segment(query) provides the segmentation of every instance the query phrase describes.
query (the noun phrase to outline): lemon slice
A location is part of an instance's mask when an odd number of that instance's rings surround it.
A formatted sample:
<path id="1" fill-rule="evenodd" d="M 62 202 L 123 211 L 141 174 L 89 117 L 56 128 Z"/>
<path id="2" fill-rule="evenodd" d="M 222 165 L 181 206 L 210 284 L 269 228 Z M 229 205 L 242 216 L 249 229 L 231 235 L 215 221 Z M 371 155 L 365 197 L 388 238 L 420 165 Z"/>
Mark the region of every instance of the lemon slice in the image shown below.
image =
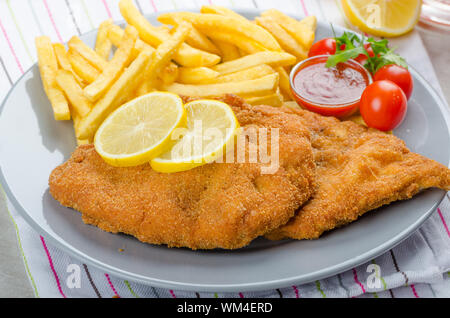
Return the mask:
<path id="1" fill-rule="evenodd" d="M 213 161 L 223 154 L 226 150 L 227 146 L 234 142 L 234 137 L 239 129 L 239 124 L 230 106 L 222 102 L 214 100 L 196 100 L 185 105 L 187 116 L 187 128 L 181 129 L 174 133 L 174 136 L 180 136 L 180 138 L 171 149 L 171 150 L 152 160 L 151 165 L 154 170 L 168 173 L 188 170 L 205 164 Z"/>
<path id="2" fill-rule="evenodd" d="M 392 37 L 401 35 L 406 33 L 413 29 L 419 18 L 421 4 L 421 0 L 342 0 L 342 6 L 349 21 L 363 31 L 378 36 Z"/>
<path id="3" fill-rule="evenodd" d="M 103 159 L 108 163 L 114 166 L 132 166 L 145 163 L 168 150 L 174 143 L 171 137 L 175 128 L 185 126 L 186 122 L 186 113 L 181 98 L 173 93 L 161 92 L 153 92 L 149 94 L 141 96 L 125 104 L 112 113 L 102 124 L 96 132 L 94 143 L 96 150 Z"/>

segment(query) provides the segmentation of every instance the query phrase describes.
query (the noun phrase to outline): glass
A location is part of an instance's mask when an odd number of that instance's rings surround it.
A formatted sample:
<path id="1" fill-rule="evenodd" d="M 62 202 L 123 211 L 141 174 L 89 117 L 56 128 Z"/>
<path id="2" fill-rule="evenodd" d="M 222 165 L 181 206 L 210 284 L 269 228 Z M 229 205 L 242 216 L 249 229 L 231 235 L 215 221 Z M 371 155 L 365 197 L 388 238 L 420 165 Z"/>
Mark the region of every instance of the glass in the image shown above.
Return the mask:
<path id="1" fill-rule="evenodd" d="M 444 30 L 450 32 L 450 0 L 423 0 L 421 11 L 420 20 L 422 26 L 426 28 L 431 28 Z"/>

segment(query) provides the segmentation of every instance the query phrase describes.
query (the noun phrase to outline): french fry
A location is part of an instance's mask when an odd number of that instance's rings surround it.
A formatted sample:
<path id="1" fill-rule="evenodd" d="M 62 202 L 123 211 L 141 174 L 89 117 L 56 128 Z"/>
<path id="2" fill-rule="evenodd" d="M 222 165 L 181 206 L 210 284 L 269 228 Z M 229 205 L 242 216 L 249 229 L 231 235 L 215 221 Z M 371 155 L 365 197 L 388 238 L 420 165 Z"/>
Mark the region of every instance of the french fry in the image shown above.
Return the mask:
<path id="1" fill-rule="evenodd" d="M 267 105 L 276 107 L 280 107 L 283 103 L 283 96 L 279 93 L 278 92 L 273 94 L 262 96 L 253 97 L 247 98 L 245 100 L 248 104 L 253 105 Z"/>
<path id="2" fill-rule="evenodd" d="M 118 48 L 115 52 L 113 57 L 107 64 L 100 75 L 89 85 L 84 88 L 84 95 L 92 102 L 96 101 L 112 84 L 118 77 L 125 67 L 128 66 L 131 61 L 133 49 L 138 36 L 137 30 L 132 26 L 128 26 L 125 30 L 124 35 Z"/>
<path id="3" fill-rule="evenodd" d="M 248 54 L 251 54 L 263 51 L 268 51 L 262 45 L 253 40 L 241 35 L 223 32 L 213 32 L 209 36 L 215 43 L 220 42 L 224 42 L 235 46 L 242 50 Z"/>
<path id="4" fill-rule="evenodd" d="M 214 41 L 216 45 L 219 49 L 221 53 L 222 58 L 222 62 L 233 60 L 240 57 L 239 49 L 235 45 L 219 40 L 214 40 Z"/>
<path id="5" fill-rule="evenodd" d="M 208 52 L 219 55 L 220 53 L 219 49 L 214 44 L 210 39 L 191 25 L 191 29 L 186 39 L 186 43 L 190 45 L 195 48 Z M 186 21 L 178 19 L 174 18 L 169 18 L 165 23 L 176 27 L 183 21 L 186 23 Z"/>
<path id="6" fill-rule="evenodd" d="M 164 85 L 163 81 L 159 78 L 158 78 L 152 82 L 144 81 L 139 84 L 132 97 L 133 98 L 155 91 L 161 91 Z M 167 84 L 169 85 L 173 84 L 171 83 L 172 84 Z"/>
<path id="7" fill-rule="evenodd" d="M 66 49 L 64 45 L 60 43 L 52 43 L 53 47 L 57 61 L 60 68 L 65 70 L 71 72 L 80 86 L 83 87 L 87 85 L 87 82 L 82 79 L 73 69 L 69 59 L 68 56 Z"/>
<path id="8" fill-rule="evenodd" d="M 55 121 L 56 120 L 70 120 L 70 110 L 68 111 L 69 107 L 68 102 L 63 93 L 60 89 L 53 86 L 48 88 L 48 90 L 47 95 L 50 101 L 53 108 Z"/>
<path id="9" fill-rule="evenodd" d="M 208 36 L 212 36 L 215 32 L 225 33 L 229 33 L 246 37 L 255 41 L 268 50 L 277 51 L 281 51 L 281 48 L 278 43 L 269 32 L 259 26 L 248 21 L 244 21 L 235 17 L 218 15 L 216 14 L 205 14 L 186 12 L 175 12 L 171 13 L 161 14 L 158 19 L 160 21 L 165 21 L 168 16 L 175 19 L 184 19 L 190 22 L 200 31 L 204 33 Z"/>
<path id="10" fill-rule="evenodd" d="M 248 54 L 251 54 L 263 51 L 268 51 L 264 47 L 255 41 L 244 36 L 240 35 L 222 32 L 217 32 L 209 34 L 209 36 L 215 43 L 222 42 L 235 46 Z"/>
<path id="11" fill-rule="evenodd" d="M 144 80 L 138 86 L 135 92 L 136 97 L 137 96 L 141 96 L 150 92 L 153 90 L 149 82 Z"/>
<path id="12" fill-rule="evenodd" d="M 151 46 L 144 42 L 139 39 L 137 39 L 135 43 L 134 51 L 135 55 L 133 55 L 133 59 L 140 53 L 145 50 L 147 50 L 152 53 L 154 52 L 155 48 L 151 47 Z M 122 29 L 122 33 L 123 35 L 123 31 Z"/>
<path id="13" fill-rule="evenodd" d="M 263 17 L 268 16 L 272 18 L 277 23 L 295 39 L 308 51 L 314 41 L 315 27 L 316 29 L 317 20 L 315 16 L 309 16 L 300 21 L 290 17 L 279 11 L 275 9 L 271 9 L 266 11 L 261 14 Z"/>
<path id="14" fill-rule="evenodd" d="M 217 39 L 218 37 L 222 38 L 226 38 L 226 42 L 230 43 L 234 43 L 234 44 L 238 43 L 241 45 L 237 45 L 240 49 L 245 51 L 247 53 L 253 53 L 266 50 L 260 45 L 256 42 L 244 37 L 237 37 L 233 34 L 225 33 L 215 37 Z M 246 18 L 230 9 L 221 6 L 211 5 L 202 5 L 200 12 L 203 13 L 208 13 L 217 14 L 225 16 L 230 16 L 238 19 L 245 23 L 246 22 L 250 22 Z"/>
<path id="15" fill-rule="evenodd" d="M 108 29 L 108 37 L 114 46 L 118 47 L 119 46 L 125 31 L 120 26 L 113 24 Z M 144 49 L 150 50 L 151 53 L 154 49 L 153 47 L 139 39 L 137 39 L 135 45 L 135 49 L 139 51 L 137 52 L 139 53 Z"/>
<path id="16" fill-rule="evenodd" d="M 77 136 L 81 119 L 83 118 L 74 111 L 71 112 L 72 116 L 73 124 L 75 133 L 75 137 L 76 135 Z M 92 140 L 88 139 L 80 139 L 77 137 L 76 137 L 77 145 L 89 144 L 92 143 Z"/>
<path id="17" fill-rule="evenodd" d="M 294 99 L 291 91 L 290 84 L 289 74 L 287 72 L 283 67 L 278 67 L 274 69 L 278 72 L 278 73 L 280 77 L 279 81 L 279 85 L 281 93 L 286 101 L 292 100 Z"/>
<path id="18" fill-rule="evenodd" d="M 35 43 L 37 51 L 38 60 L 38 64 L 42 81 L 43 83 L 44 90 L 52 106 L 54 114 L 54 118 L 57 120 L 69 120 L 71 117 L 68 103 L 63 93 L 58 86 L 56 82 L 56 74 L 58 67 L 57 59 L 56 58 L 53 47 L 49 38 L 45 36 L 36 37 Z"/>
<path id="19" fill-rule="evenodd" d="M 165 36 L 164 37 L 165 31 L 161 32 L 161 30 L 154 26 L 150 24 L 148 20 L 139 12 L 138 8 L 134 5 L 132 0 L 119 0 L 119 8 L 122 15 L 128 24 L 132 25 L 138 30 L 140 38 L 147 43 L 153 47 L 157 47 L 164 40 Z"/>
<path id="20" fill-rule="evenodd" d="M 144 71 L 152 54 L 149 51 L 145 50 L 138 55 L 138 57 L 124 71 L 117 80 L 106 93 L 94 106 L 90 113 L 80 121 L 77 137 L 80 139 L 91 139 L 94 135 L 96 131 L 103 121 L 111 112 L 117 108 L 133 94 L 138 85 L 142 80 Z"/>
<path id="21" fill-rule="evenodd" d="M 307 58 L 307 52 L 303 46 L 297 42 L 294 38 L 269 16 L 264 17 L 259 17 L 255 18 L 255 22 L 259 25 L 264 28 L 271 33 L 285 51 L 296 56 L 300 60 Z"/>
<path id="22" fill-rule="evenodd" d="M 76 138 L 77 144 L 78 146 L 87 144 L 91 144 L 92 142 L 87 139 L 82 140 L 77 138 L 77 140 Z"/>
<path id="23" fill-rule="evenodd" d="M 171 28 L 167 25 L 159 25 L 161 26 L 156 26 L 156 29 L 163 31 L 167 33 L 170 33 L 171 32 Z"/>
<path id="24" fill-rule="evenodd" d="M 69 49 L 68 53 L 68 57 L 72 67 L 78 76 L 88 83 L 91 83 L 99 76 L 100 72 L 88 62 L 78 53 Z"/>
<path id="25" fill-rule="evenodd" d="M 191 45 L 193 47 L 213 54 L 217 55 L 221 54 L 219 50 L 210 39 L 191 25 L 190 33 L 188 35 L 186 39 L 187 44 Z"/>
<path id="26" fill-rule="evenodd" d="M 170 62 L 158 76 L 159 76 L 166 85 L 168 85 L 174 82 L 178 75 L 178 69 L 177 65 L 172 62 Z M 118 47 L 120 45 L 120 41 L 124 33 L 123 29 L 116 25 L 112 25 L 108 31 L 108 35 L 114 45 Z M 152 53 L 156 50 L 146 43 L 139 39 L 137 39 L 132 53 L 132 59 L 134 59 L 138 54 L 144 50 L 148 50 Z"/>
<path id="27" fill-rule="evenodd" d="M 83 42 L 77 36 L 73 36 L 69 41 L 68 44 L 69 48 L 74 51 L 78 53 L 85 59 L 93 66 L 97 69 L 101 71 L 106 67 L 107 63 L 105 59 L 103 58 L 92 49 Z"/>
<path id="28" fill-rule="evenodd" d="M 203 5 L 200 10 L 201 13 L 208 13 L 217 14 L 225 16 L 230 16 L 240 20 L 243 22 L 250 22 L 245 17 L 237 13 L 232 10 L 225 7 L 214 5 Z"/>
<path id="29" fill-rule="evenodd" d="M 176 28 L 174 34 L 169 37 L 166 41 L 159 45 L 153 54 L 151 62 L 145 71 L 144 78 L 144 82 L 151 87 L 156 79 L 161 70 L 168 65 L 172 57 L 184 41 L 187 35 L 190 31 L 190 27 L 189 24 L 182 22 Z"/>
<path id="30" fill-rule="evenodd" d="M 357 114 L 352 115 L 349 117 L 344 119 L 350 121 L 351 121 L 357 124 L 361 125 L 365 127 L 368 127 L 367 124 L 362 117 L 361 114 L 357 113 Z M 393 131 L 391 130 L 389 131 L 385 131 L 384 133 L 388 134 L 393 135 Z"/>
<path id="31" fill-rule="evenodd" d="M 183 84 L 201 84 L 210 82 L 216 78 L 221 74 L 209 68 L 205 67 L 192 68 L 180 67 L 178 76 L 177 81 Z"/>
<path id="32" fill-rule="evenodd" d="M 218 55 L 209 53 L 192 47 L 184 43 L 182 43 L 179 49 L 173 58 L 176 62 L 183 66 L 190 67 L 197 67 L 204 66 L 209 67 L 218 64 L 220 61 L 220 56 Z M 165 41 L 168 39 L 166 38 L 163 40 Z"/>
<path id="33" fill-rule="evenodd" d="M 176 81 L 179 75 L 179 68 L 176 64 L 172 63 L 170 63 L 162 69 L 159 73 L 158 76 L 164 84 L 165 85 L 169 85 Z"/>
<path id="34" fill-rule="evenodd" d="M 303 109 L 296 103 L 298 102 L 292 101 L 287 101 L 283 102 L 282 106 L 285 107 L 286 107 L 294 109 Z"/>
<path id="35" fill-rule="evenodd" d="M 102 57 L 107 60 L 108 60 L 111 52 L 112 47 L 112 43 L 110 39 L 108 37 L 108 31 L 109 27 L 113 24 L 112 19 L 110 19 L 103 21 L 100 25 L 97 34 L 97 36 L 95 46 L 95 51 Z"/>
<path id="36" fill-rule="evenodd" d="M 119 47 L 122 38 L 124 34 L 124 30 L 119 26 L 114 24 L 109 27 L 108 32 L 108 37 L 111 41 L 114 46 Z M 135 43 L 135 46 L 132 53 L 132 59 L 135 59 L 139 53 L 143 51 L 144 49 L 149 51 L 152 52 L 155 50 L 153 47 L 139 39 L 137 39 Z"/>
<path id="37" fill-rule="evenodd" d="M 82 140 L 77 138 L 77 140 L 76 138 L 77 144 L 78 146 L 93 143 L 87 139 Z"/>
<path id="38" fill-rule="evenodd" d="M 269 95 L 277 90 L 279 74 L 275 73 L 274 74 L 268 75 L 258 79 L 239 82 L 195 85 L 175 83 L 171 85 L 162 87 L 164 90 L 178 94 L 187 96 L 208 97 L 220 96 L 227 93 L 239 95 L 245 97 Z"/>
<path id="39" fill-rule="evenodd" d="M 315 32 L 317 24 L 317 18 L 314 16 L 307 16 L 299 22 L 302 25 L 299 29 L 300 32 L 303 29 L 305 29 L 305 35 L 301 38 L 305 41 L 302 43 L 309 51 L 309 49 L 314 41 L 315 36 Z"/>
<path id="40" fill-rule="evenodd" d="M 367 127 L 367 125 L 361 115 L 358 113 L 359 114 L 354 114 L 347 118 L 346 119 L 354 122 L 360 125 Z"/>
<path id="41" fill-rule="evenodd" d="M 212 67 L 212 69 L 222 74 L 223 75 L 236 72 L 245 69 L 255 66 L 263 64 L 267 64 L 273 67 L 281 66 L 285 66 L 295 64 L 296 61 L 296 57 L 288 53 L 282 52 L 264 51 L 245 56 L 235 60 L 226 62 Z"/>
<path id="42" fill-rule="evenodd" d="M 213 79 L 208 83 L 217 83 L 238 82 L 256 79 L 267 75 L 275 73 L 275 70 L 271 67 L 265 64 L 261 64 L 253 67 L 236 72 L 220 76 Z"/>
<path id="43" fill-rule="evenodd" d="M 38 62 L 38 66 L 44 66 L 48 67 L 52 71 L 56 72 L 58 68 L 58 64 L 56 58 L 50 38 L 46 36 L 40 36 L 35 38 L 35 43 L 37 52 Z M 45 85 L 51 84 L 51 79 L 42 83 Z M 47 75 L 52 75 L 51 73 Z M 43 74 L 46 75 L 48 74 Z"/>
<path id="44" fill-rule="evenodd" d="M 56 80 L 59 86 L 64 92 L 70 103 L 72 107 L 77 113 L 79 115 L 83 117 L 87 115 L 90 111 L 92 107 L 92 103 L 83 95 L 83 90 L 77 82 L 71 72 L 64 70 L 60 69 L 57 73 Z"/>
<path id="45" fill-rule="evenodd" d="M 127 22 L 135 27 L 138 31 L 141 39 L 152 46 L 156 47 L 167 40 L 170 36 L 165 32 L 150 24 L 134 5 L 132 0 L 119 0 L 119 8 L 123 16 Z M 220 56 L 203 51 L 192 47 L 184 43 L 180 47 L 180 48 L 174 56 L 174 60 L 181 65 L 189 67 L 208 66 L 214 65 L 220 62 Z"/>

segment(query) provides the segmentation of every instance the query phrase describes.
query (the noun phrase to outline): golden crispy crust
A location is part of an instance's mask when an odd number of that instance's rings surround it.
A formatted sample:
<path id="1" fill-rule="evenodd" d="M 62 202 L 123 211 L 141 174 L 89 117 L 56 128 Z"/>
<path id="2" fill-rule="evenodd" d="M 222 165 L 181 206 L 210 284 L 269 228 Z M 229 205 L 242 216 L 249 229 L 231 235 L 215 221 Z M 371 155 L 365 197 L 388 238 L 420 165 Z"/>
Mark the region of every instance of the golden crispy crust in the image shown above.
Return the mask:
<path id="1" fill-rule="evenodd" d="M 308 200 L 312 193 L 315 166 L 308 131 L 302 124 L 301 118 L 294 114 L 289 114 L 269 106 L 250 107 L 237 97 L 225 96 L 224 101 L 231 104 L 242 127 L 268 127 L 279 128 L 280 167 L 275 174 L 261 174 L 261 163 L 213 163 L 183 172 L 169 174 L 157 173 L 147 164 L 126 168 L 113 167 L 106 164 L 96 152 L 92 145 L 84 145 L 77 148 L 68 161 L 53 170 L 49 182 L 51 195 L 63 205 L 81 211 L 84 222 L 95 225 L 108 232 L 122 232 L 133 235 L 143 242 L 196 249 L 226 248 L 231 249 L 243 247 L 256 238 L 286 223 L 300 206 Z"/>
<path id="2" fill-rule="evenodd" d="M 408 199 L 424 188 L 435 187 L 450 190 L 450 169 L 432 160 L 409 151 L 402 140 L 394 136 L 361 126 L 349 121 L 341 122 L 335 118 L 325 117 L 303 110 L 295 110 L 284 108 L 287 113 L 295 113 L 301 118 L 312 134 L 311 140 L 316 164 L 316 189 L 313 196 L 286 225 L 265 236 L 271 239 L 293 238 L 298 239 L 312 239 L 317 238 L 324 232 L 353 221 L 366 212 L 398 200 Z"/>

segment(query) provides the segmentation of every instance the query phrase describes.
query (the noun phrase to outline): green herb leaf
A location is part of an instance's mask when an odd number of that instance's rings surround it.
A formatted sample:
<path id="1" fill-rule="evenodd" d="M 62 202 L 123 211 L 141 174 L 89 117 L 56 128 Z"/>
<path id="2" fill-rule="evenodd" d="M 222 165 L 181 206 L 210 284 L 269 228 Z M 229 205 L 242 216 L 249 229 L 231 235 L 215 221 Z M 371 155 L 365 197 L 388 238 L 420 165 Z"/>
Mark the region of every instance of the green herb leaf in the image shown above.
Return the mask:
<path id="1" fill-rule="evenodd" d="M 361 40 L 356 34 L 345 31 L 341 37 L 337 37 L 335 38 L 336 42 L 336 46 L 337 52 L 342 50 L 340 49 L 343 44 L 345 44 L 346 48 L 344 49 L 351 49 L 355 48 L 355 42 L 359 47 L 359 43 Z"/>
<path id="2" fill-rule="evenodd" d="M 326 67 L 333 67 L 340 63 L 344 62 L 350 59 L 352 59 L 360 55 L 361 54 L 365 54 L 365 50 L 364 47 L 356 47 L 352 49 L 346 49 L 338 53 L 329 56 L 326 63 Z"/>
<path id="3" fill-rule="evenodd" d="M 372 38 L 368 38 L 367 41 L 370 44 L 375 55 L 376 56 L 380 54 L 386 53 L 388 50 L 388 41 L 385 39 L 377 41 L 376 40 Z"/>
<path id="4" fill-rule="evenodd" d="M 391 50 L 390 50 L 388 51 L 382 55 L 382 60 L 377 66 L 375 70 L 376 71 L 380 68 L 385 65 L 394 64 L 396 64 L 405 68 L 409 68 L 404 58 L 393 52 L 395 51 Z"/>
<path id="5" fill-rule="evenodd" d="M 374 53 L 372 58 L 364 47 L 365 38 L 350 32 L 345 31 L 340 37 L 335 37 L 336 45 L 336 53 L 329 56 L 326 65 L 328 67 L 333 67 L 340 63 L 346 62 L 347 60 L 355 58 L 360 54 L 364 54 L 367 56 L 367 60 L 364 66 L 367 69 L 373 74 L 384 65 L 395 64 L 407 68 L 407 63 L 402 57 L 395 53 L 393 49 L 389 49 L 388 44 L 388 40 L 384 39 L 380 40 L 376 40 L 372 37 L 367 39 L 367 41 L 370 45 Z M 342 44 L 345 44 L 345 49 L 341 50 Z"/>

